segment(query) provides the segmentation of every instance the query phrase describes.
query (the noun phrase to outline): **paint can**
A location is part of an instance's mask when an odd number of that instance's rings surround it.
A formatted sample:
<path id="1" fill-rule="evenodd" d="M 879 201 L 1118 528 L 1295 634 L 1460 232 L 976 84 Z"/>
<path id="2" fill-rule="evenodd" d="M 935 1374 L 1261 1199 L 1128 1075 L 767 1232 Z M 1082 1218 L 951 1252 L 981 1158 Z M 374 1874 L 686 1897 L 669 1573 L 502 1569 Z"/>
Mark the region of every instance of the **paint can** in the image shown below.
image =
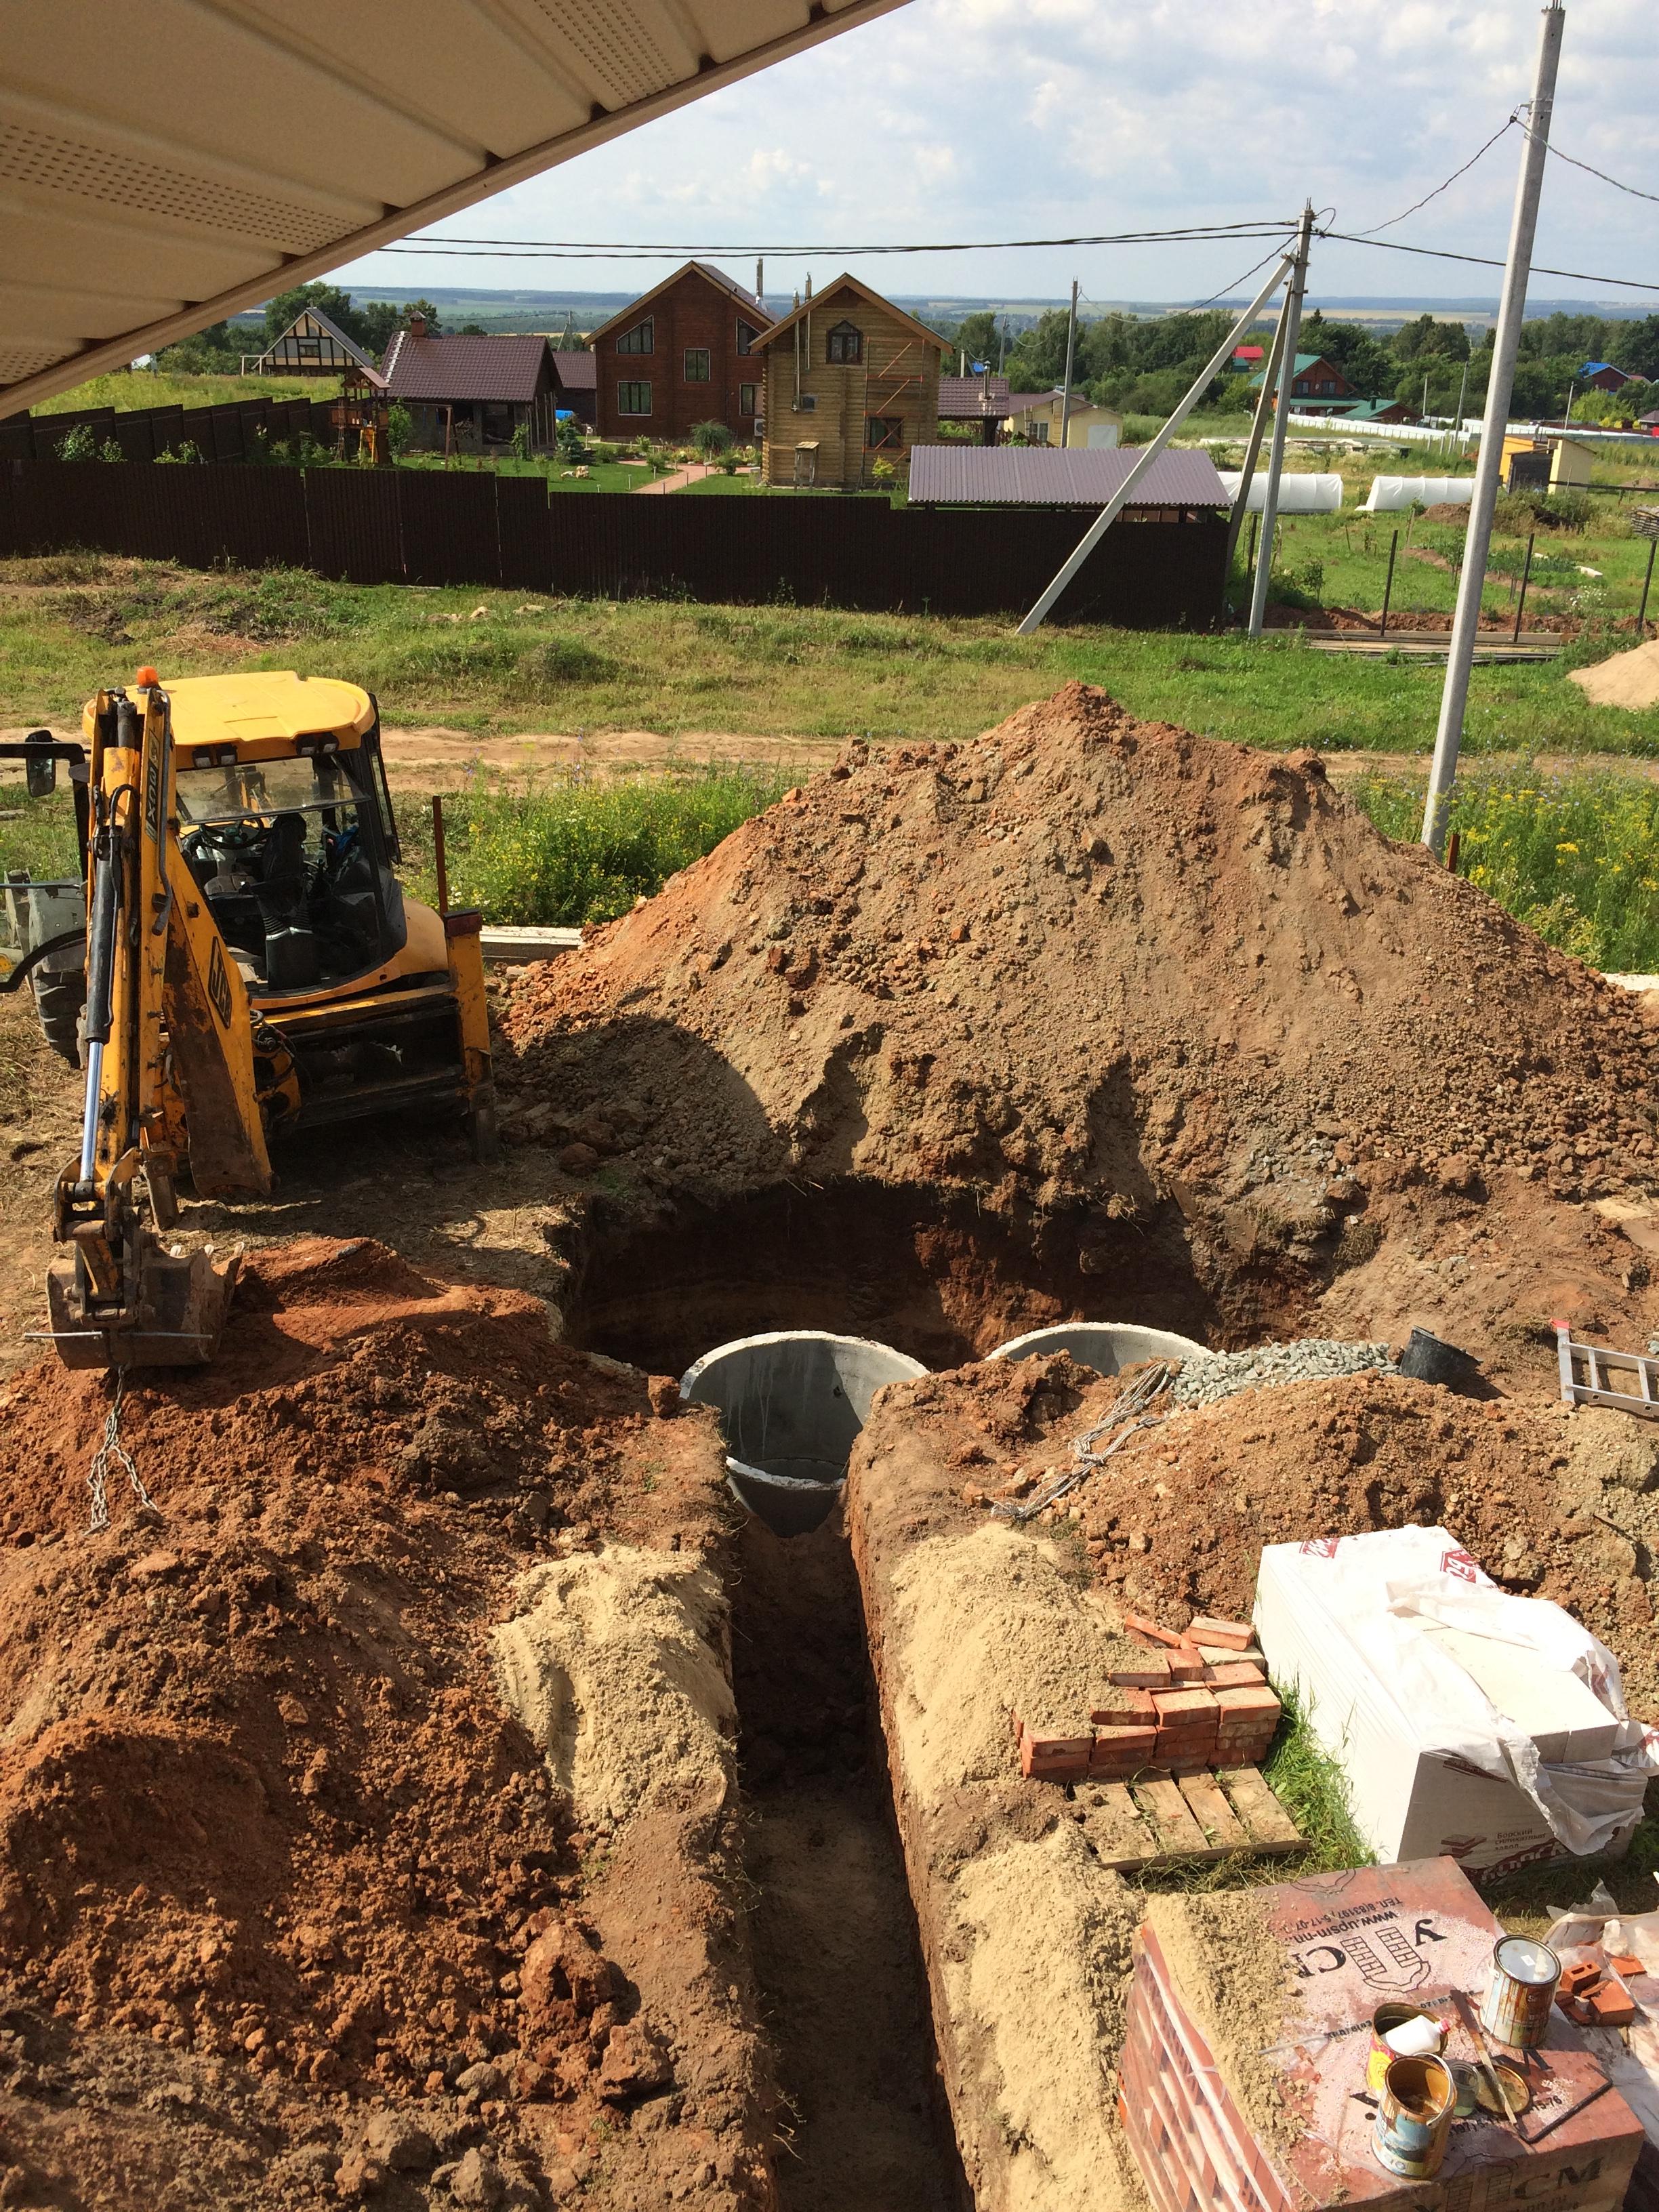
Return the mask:
<path id="1" fill-rule="evenodd" d="M 1446 2030 L 1437 2016 L 1425 2008 L 1405 2002 L 1390 2000 L 1377 2007 L 1373 2014 L 1367 2065 L 1367 2088 L 1373 2096 L 1381 2098 L 1387 2068 L 1397 2056 L 1439 2055 L 1443 2050 Z M 1386 2040 L 1391 2033 L 1414 2021 L 1425 2021 L 1435 2038 L 1417 2052 L 1399 2050 Z"/>
<path id="2" fill-rule="evenodd" d="M 1544 1943 L 1521 1936 L 1504 1936 L 1495 1946 L 1490 1981 L 1480 2006 L 1480 2021 L 1485 2033 L 1513 2049 L 1537 2047 L 1545 2041 L 1561 1968 L 1557 1954 Z"/>
<path id="3" fill-rule="evenodd" d="M 1437 2057 L 1392 2059 L 1386 2071 L 1373 2131 L 1373 2150 L 1378 2162 L 1389 2171 L 1408 2179 L 1429 2179 L 1437 2172 L 1443 2160 L 1457 2102 L 1457 2089 L 1449 2067 Z"/>

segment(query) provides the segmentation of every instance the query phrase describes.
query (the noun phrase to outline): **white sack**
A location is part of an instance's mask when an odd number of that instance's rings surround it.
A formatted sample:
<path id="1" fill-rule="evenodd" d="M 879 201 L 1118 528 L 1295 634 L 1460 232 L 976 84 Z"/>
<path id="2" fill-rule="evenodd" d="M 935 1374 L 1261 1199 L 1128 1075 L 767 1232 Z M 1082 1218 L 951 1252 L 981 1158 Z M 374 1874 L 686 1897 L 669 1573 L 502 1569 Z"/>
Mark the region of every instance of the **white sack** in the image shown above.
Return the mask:
<path id="1" fill-rule="evenodd" d="M 1659 1735 L 1628 1720 L 1616 1660 L 1606 1647 L 1553 1602 L 1510 1595 L 1498 1589 L 1447 1531 L 1413 1527 L 1297 1546 L 1269 1547 L 1263 1553 L 1255 1609 L 1262 1646 L 1276 1680 L 1275 1642 L 1297 1647 L 1291 1670 L 1314 1705 L 1313 1726 L 1341 1764 L 1345 1740 L 1328 1741 L 1318 1719 L 1322 1642 L 1335 1678 L 1362 1681 L 1370 1717 L 1403 1752 L 1471 1769 L 1519 1788 L 1538 1809 L 1551 1834 L 1571 1853 L 1588 1856 L 1626 1838 L 1639 1815 L 1647 1779 L 1659 1769 Z M 1620 1727 L 1610 1757 L 1571 1765 L 1543 1762 L 1533 1738 L 1493 1705 L 1473 1677 L 1431 1633 L 1440 1624 L 1534 1653 L 1546 1666 L 1577 1676 Z"/>

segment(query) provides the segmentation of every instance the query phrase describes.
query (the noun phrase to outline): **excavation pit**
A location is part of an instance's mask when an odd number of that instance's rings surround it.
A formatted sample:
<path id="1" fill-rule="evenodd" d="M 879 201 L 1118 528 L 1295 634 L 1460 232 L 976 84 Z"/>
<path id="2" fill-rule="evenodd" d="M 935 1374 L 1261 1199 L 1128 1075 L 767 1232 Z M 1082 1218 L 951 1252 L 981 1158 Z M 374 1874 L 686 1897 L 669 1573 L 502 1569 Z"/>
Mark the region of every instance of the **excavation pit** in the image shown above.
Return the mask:
<path id="1" fill-rule="evenodd" d="M 1012 1339 L 1042 1327 L 1131 1316 L 1135 1325 L 1219 1342 L 1219 1310 L 1195 1273 L 1180 1210 L 1172 1201 L 1152 1206 L 1132 1224 L 1076 1209 L 990 1211 L 970 1192 L 852 1176 L 814 1187 L 785 1183 L 714 1204 L 684 1190 L 647 1222 L 596 1206 L 566 1328 L 573 1341 L 658 1373 L 683 1374 L 713 1346 L 774 1332 L 822 1331 L 871 1340 L 937 1370 L 981 1358 Z"/>
<path id="2" fill-rule="evenodd" d="M 803 1535 L 823 1524 L 834 1504 L 854 1441 L 865 1424 L 875 1391 L 889 1382 L 918 1377 L 927 1371 L 921 1363 L 872 1340 L 811 1330 L 751 1335 L 714 1348 L 688 1370 L 679 1386 L 684 1400 L 716 1407 L 727 1450 L 728 1480 L 734 1496 L 779 1536 Z"/>
<path id="3" fill-rule="evenodd" d="M 1085 1323 L 1079 1322 L 1030 1331 L 996 1347 L 988 1357 L 997 1359 L 1024 1359 L 1063 1352 L 1108 1379 L 1136 1363 L 1158 1359 L 1176 1361 L 1202 1356 L 1207 1347 L 1187 1336 L 1123 1323 Z"/>

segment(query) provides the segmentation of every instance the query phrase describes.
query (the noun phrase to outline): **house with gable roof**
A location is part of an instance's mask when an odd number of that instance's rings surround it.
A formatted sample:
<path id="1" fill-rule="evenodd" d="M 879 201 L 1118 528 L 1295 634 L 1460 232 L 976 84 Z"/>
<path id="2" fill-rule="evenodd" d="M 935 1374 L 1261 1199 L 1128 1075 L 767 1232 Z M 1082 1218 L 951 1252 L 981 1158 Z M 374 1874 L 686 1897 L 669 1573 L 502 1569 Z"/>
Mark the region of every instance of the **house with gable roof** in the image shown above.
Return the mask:
<path id="1" fill-rule="evenodd" d="M 588 348 L 595 363 L 597 424 L 602 437 L 684 441 L 702 422 L 719 421 L 743 444 L 757 439 L 762 407 L 762 362 L 755 349 L 772 319 L 757 297 L 708 262 L 691 260 L 591 333 Z"/>
<path id="2" fill-rule="evenodd" d="M 883 482 L 873 471 L 884 461 L 907 477 L 912 448 L 938 440 L 941 356 L 949 349 L 945 340 L 848 273 L 814 297 L 810 291 L 802 303 L 766 331 L 758 343 L 765 359 L 764 481 L 769 485 L 789 484 L 855 490 Z"/>

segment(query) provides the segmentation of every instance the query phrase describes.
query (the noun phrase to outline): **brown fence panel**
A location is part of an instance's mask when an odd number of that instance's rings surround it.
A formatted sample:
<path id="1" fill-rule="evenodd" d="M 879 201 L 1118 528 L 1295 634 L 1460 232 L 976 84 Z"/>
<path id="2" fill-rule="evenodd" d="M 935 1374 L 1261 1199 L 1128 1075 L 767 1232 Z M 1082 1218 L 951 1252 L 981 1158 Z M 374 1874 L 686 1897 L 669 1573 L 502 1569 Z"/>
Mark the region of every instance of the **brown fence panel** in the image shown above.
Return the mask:
<path id="1" fill-rule="evenodd" d="M 496 514 L 497 482 L 493 472 L 450 475 L 434 471 L 414 469 L 397 471 L 405 580 L 429 584 L 473 584 L 495 587 L 502 580 Z"/>
<path id="2" fill-rule="evenodd" d="M 582 503 L 575 499 L 553 498 L 539 477 L 500 477 L 496 483 L 497 523 L 501 582 L 504 587 L 547 592 L 553 587 L 550 508 L 556 514 L 564 507 Z"/>
<path id="3" fill-rule="evenodd" d="M 309 565 L 325 576 L 352 583 L 370 584 L 402 580 L 404 574 L 398 506 L 399 484 L 396 471 L 317 468 L 302 471 L 309 539 Z"/>

